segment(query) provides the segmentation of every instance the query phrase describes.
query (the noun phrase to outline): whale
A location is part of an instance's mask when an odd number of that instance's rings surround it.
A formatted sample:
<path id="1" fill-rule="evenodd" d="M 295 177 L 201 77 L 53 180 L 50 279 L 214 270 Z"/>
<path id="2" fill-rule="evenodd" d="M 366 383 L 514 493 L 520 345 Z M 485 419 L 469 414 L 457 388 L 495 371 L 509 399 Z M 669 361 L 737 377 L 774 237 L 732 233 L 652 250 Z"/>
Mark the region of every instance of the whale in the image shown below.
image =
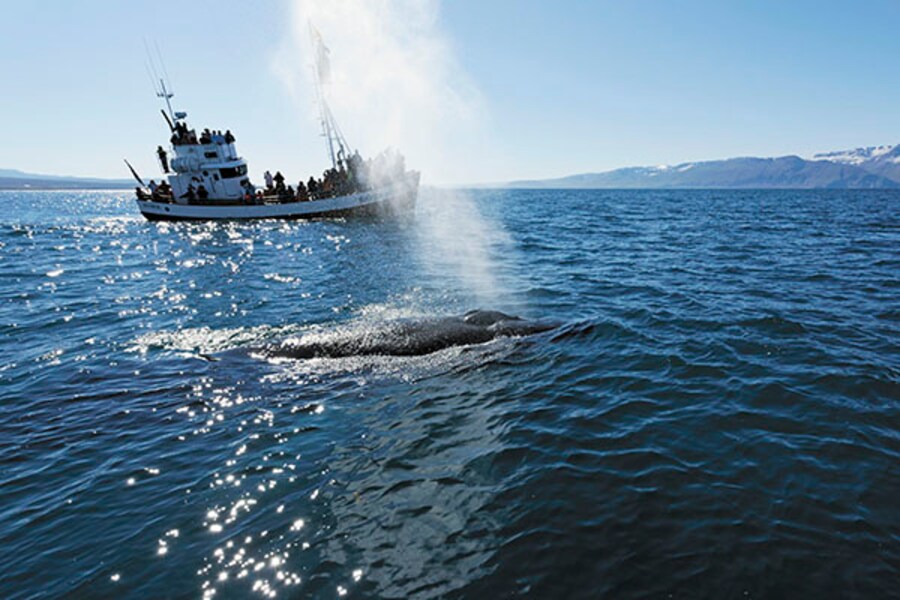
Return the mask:
<path id="1" fill-rule="evenodd" d="M 421 356 L 434 353 L 447 348 L 483 344 L 501 337 L 522 337 L 549 331 L 558 327 L 558 323 L 530 320 L 491 310 L 472 310 L 460 316 L 433 317 L 400 319 L 362 325 L 356 324 L 290 338 L 270 345 L 252 348 L 250 353 L 265 358 L 308 359 L 321 358 L 341 358 L 365 356 Z"/>

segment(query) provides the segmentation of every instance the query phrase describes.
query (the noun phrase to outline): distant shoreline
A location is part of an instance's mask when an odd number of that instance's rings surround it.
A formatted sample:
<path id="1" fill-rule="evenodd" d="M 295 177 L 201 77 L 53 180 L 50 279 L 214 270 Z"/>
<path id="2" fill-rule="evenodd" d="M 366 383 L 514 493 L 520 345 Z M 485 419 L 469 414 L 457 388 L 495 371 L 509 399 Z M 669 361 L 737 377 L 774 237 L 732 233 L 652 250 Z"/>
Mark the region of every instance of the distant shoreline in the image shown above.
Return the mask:
<path id="1" fill-rule="evenodd" d="M 0 192 L 35 192 L 58 191 L 122 191 L 131 189 L 134 186 L 107 186 L 99 186 L 95 187 L 87 186 L 65 187 L 61 186 L 54 187 L 46 186 L 14 187 L 0 186 Z"/>

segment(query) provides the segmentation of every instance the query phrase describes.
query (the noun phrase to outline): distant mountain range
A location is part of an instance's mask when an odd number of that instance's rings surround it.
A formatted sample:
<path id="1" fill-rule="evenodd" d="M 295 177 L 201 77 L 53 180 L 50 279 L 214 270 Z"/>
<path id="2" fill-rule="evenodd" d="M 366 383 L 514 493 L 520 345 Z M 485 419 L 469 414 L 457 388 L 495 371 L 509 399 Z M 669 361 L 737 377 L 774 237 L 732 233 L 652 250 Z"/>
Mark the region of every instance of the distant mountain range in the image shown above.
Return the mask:
<path id="1" fill-rule="evenodd" d="M 900 145 L 860 148 L 852 150 L 816 154 L 808 160 L 794 155 L 775 158 L 744 158 L 686 163 L 673 166 L 623 168 L 611 171 L 573 175 L 562 178 L 511 182 L 504 186 L 520 188 L 769 188 L 892 189 L 900 189 Z"/>
<path id="2" fill-rule="evenodd" d="M 533 188 L 644 188 L 751 188 L 900 189 L 900 145 L 885 145 L 814 154 L 810 159 L 793 156 L 771 158 L 757 158 L 751 157 L 684 163 L 672 166 L 634 167 L 595 173 L 586 173 L 551 179 L 514 181 L 494 187 Z M 0 168 L 0 190 L 49 189 L 122 189 L 134 187 L 135 183 L 129 179 L 110 179 L 41 175 Z"/>
<path id="3" fill-rule="evenodd" d="M 46 175 L 27 173 L 21 171 L 8 169 L 0 169 L 0 190 L 20 190 L 37 189 L 41 190 L 64 189 L 121 189 L 133 187 L 135 183 L 131 180 L 121 179 L 107 179 Z"/>

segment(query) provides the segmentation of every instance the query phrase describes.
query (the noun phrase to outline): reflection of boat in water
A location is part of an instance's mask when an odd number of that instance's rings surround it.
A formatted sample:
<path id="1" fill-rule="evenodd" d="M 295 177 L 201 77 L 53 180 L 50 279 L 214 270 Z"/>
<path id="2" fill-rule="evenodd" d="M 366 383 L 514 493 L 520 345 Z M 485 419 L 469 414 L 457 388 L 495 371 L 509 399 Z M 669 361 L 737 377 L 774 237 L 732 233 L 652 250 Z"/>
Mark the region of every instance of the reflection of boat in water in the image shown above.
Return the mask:
<path id="1" fill-rule="evenodd" d="M 311 177 L 307 183 L 302 180 L 295 186 L 287 184 L 279 171 L 273 178 L 267 170 L 265 188 L 258 187 L 249 182 L 247 162 L 236 152 L 234 135 L 206 129 L 199 135 L 187 125 L 187 113 L 172 111 L 170 92 L 163 79 L 159 80 L 158 96 L 165 99 L 167 110 L 162 111 L 171 132 L 171 147 L 168 153 L 160 146 L 157 151 L 166 179 L 160 184 L 146 185 L 132 168 L 132 173 L 141 185 L 136 189 L 137 203 L 142 214 L 150 220 L 295 219 L 343 216 L 355 214 L 388 215 L 414 210 L 419 184 L 419 173 L 405 169 L 403 157 L 395 152 L 385 152 L 373 160 L 363 160 L 358 153 L 349 154 L 347 144 L 325 100 L 323 86 L 328 76 L 327 50 L 314 30 L 317 47 L 316 88 L 322 126 L 332 165 L 319 179 Z"/>

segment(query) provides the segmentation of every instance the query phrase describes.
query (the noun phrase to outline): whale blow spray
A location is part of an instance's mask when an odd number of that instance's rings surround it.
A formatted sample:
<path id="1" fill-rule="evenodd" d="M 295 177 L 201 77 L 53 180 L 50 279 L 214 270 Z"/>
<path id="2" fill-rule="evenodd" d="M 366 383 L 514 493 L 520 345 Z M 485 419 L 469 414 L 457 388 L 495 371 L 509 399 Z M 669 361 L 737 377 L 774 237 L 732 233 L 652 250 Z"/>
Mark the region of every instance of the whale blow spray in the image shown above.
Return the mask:
<path id="1" fill-rule="evenodd" d="M 439 26 L 439 3 L 435 0 L 296 0 L 290 4 L 289 34 L 276 65 L 277 72 L 308 110 L 311 118 L 317 118 L 309 100 L 315 95 L 311 66 L 315 60 L 310 39 L 310 26 L 320 33 L 328 48 L 330 68 L 327 99 L 353 146 L 369 157 L 391 147 L 405 154 L 408 167 L 421 170 L 424 186 L 419 195 L 418 223 L 423 245 L 422 260 L 440 257 L 440 263 L 426 267 L 449 268 L 478 301 L 496 303 L 499 294 L 491 258 L 498 245 L 509 241 L 497 225 L 487 222 L 470 196 L 462 191 L 430 188 L 428 184 L 471 181 L 466 162 L 473 149 L 485 145 L 486 114 L 482 97 L 454 56 L 451 43 Z"/>

